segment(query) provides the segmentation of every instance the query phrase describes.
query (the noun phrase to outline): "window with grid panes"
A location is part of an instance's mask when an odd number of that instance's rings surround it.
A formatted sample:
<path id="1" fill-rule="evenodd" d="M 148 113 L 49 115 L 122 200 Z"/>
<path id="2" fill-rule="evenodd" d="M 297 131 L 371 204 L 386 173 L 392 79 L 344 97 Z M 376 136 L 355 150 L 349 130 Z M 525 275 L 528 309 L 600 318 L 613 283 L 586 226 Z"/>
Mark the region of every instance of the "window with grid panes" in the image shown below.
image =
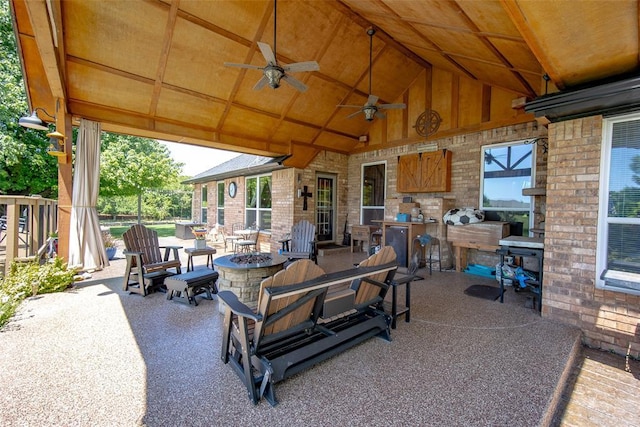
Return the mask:
<path id="1" fill-rule="evenodd" d="M 224 225 L 224 214 L 225 192 L 225 182 L 218 182 L 217 185 L 217 224 Z"/>
<path id="2" fill-rule="evenodd" d="M 600 206 L 599 211 L 596 279 L 597 287 L 605 289 L 640 295 L 640 114 L 635 114 L 611 118 L 603 120 L 603 139 L 601 155 L 600 196 Z"/>
<path id="3" fill-rule="evenodd" d="M 272 202 L 271 187 L 272 179 L 271 175 L 260 175 L 246 178 L 245 183 L 246 190 L 245 209 L 245 218 L 247 226 L 254 226 L 258 227 L 262 230 L 271 230 L 271 212 Z"/>
<path id="4" fill-rule="evenodd" d="M 207 198 L 208 200 L 207 191 L 207 185 L 204 183 L 201 187 L 201 221 L 203 224 L 207 224 L 207 213 L 208 203 Z"/>
<path id="5" fill-rule="evenodd" d="M 386 186 L 386 162 L 379 162 L 381 163 L 365 164 L 362 165 L 361 197 L 361 224 L 366 225 L 373 225 L 373 220 L 384 220 L 384 205 Z"/>

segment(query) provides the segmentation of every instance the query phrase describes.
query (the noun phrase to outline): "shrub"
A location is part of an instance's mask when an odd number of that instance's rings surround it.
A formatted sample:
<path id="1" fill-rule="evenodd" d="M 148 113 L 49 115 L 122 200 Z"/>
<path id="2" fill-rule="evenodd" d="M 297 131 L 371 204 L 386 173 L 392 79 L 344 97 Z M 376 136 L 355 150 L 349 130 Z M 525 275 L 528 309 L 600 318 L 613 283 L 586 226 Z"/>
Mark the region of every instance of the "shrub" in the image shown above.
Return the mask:
<path id="1" fill-rule="evenodd" d="M 75 269 L 68 269 L 62 258 L 56 257 L 41 265 L 35 262 L 23 263 L 12 263 L 9 273 L 0 281 L 0 326 L 4 325 L 15 312 L 21 301 L 26 297 L 40 293 L 49 293 L 62 291 L 71 285 L 77 272 Z"/>

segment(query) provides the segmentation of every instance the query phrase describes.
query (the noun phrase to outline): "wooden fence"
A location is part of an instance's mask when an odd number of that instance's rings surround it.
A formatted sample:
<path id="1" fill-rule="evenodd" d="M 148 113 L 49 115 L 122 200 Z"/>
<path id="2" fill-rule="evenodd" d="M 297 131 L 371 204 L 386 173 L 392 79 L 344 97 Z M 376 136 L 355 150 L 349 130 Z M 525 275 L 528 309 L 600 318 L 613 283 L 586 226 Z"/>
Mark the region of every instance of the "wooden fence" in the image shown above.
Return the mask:
<path id="1" fill-rule="evenodd" d="M 57 232 L 58 208 L 57 200 L 43 198 L 39 196 L 0 196 L 0 263 L 4 261 L 4 268 L 6 272 L 15 258 L 32 256 L 36 254 L 39 248 L 45 244 L 51 233 Z"/>

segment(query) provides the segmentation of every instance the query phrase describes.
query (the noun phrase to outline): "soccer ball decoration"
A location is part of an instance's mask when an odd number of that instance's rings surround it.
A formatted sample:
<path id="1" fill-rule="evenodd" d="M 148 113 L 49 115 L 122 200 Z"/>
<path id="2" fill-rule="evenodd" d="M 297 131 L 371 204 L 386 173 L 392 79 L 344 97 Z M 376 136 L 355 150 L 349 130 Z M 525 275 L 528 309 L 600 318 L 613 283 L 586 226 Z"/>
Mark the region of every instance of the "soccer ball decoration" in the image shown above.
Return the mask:
<path id="1" fill-rule="evenodd" d="M 443 217 L 443 221 L 448 225 L 459 225 L 476 223 L 484 221 L 485 216 L 483 211 L 469 208 L 463 209 L 459 209 L 455 208 L 448 211 Z"/>

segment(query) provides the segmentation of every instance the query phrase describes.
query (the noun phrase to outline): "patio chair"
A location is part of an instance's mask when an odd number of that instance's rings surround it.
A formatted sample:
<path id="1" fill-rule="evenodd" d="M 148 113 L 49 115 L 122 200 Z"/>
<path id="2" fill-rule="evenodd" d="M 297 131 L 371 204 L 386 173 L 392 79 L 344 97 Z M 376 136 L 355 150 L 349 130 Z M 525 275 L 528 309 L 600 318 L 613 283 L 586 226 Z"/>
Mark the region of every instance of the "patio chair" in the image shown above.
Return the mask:
<path id="1" fill-rule="evenodd" d="M 243 238 L 237 240 L 235 244 L 236 252 L 240 252 L 247 253 L 252 251 L 257 251 L 258 247 L 258 242 L 260 231 L 259 227 L 258 229 L 253 230 L 247 235 Z"/>
<path id="2" fill-rule="evenodd" d="M 138 224 L 133 226 L 123 234 L 123 240 L 126 248 L 124 252 L 127 261 L 124 278 L 124 290 L 146 296 L 151 289 L 162 284 L 164 278 L 172 275 L 181 273 L 181 264 L 178 251 L 182 246 L 159 246 L 157 231 Z M 160 249 L 165 249 L 164 257 Z M 169 259 L 172 253 L 174 259 Z M 170 271 L 175 268 L 175 273 Z"/>
<path id="3" fill-rule="evenodd" d="M 24 238 L 20 236 L 20 233 L 27 233 L 27 220 L 26 216 L 22 216 L 19 218 L 18 231 L 18 237 L 22 243 L 27 244 L 27 242 Z M 8 219 L 6 215 L 0 216 L 0 235 L 3 237 L 0 237 L 0 243 L 5 240 L 6 236 L 7 225 Z"/>
<path id="4" fill-rule="evenodd" d="M 220 229 L 223 235 L 225 253 L 227 250 L 227 245 L 231 245 L 231 253 L 236 251 L 235 245 L 237 241 L 241 239 L 240 235 L 235 234 L 235 232 L 244 228 L 243 224 L 237 223 L 232 225 L 229 229 L 224 227 Z"/>
<path id="5" fill-rule="evenodd" d="M 291 233 L 288 234 L 285 239 L 279 241 L 282 246 L 282 255 L 286 256 L 290 259 L 310 259 L 317 263 L 317 243 L 315 234 L 316 226 L 305 220 L 301 220 L 292 227 Z"/>
<path id="6" fill-rule="evenodd" d="M 53 241 L 58 238 L 53 237 L 49 237 L 45 242 L 38 250 L 36 254 L 29 256 L 22 257 L 18 257 L 14 258 L 12 262 L 23 263 L 36 262 L 40 264 L 44 264 L 49 257 L 49 252 L 51 248 Z"/>

